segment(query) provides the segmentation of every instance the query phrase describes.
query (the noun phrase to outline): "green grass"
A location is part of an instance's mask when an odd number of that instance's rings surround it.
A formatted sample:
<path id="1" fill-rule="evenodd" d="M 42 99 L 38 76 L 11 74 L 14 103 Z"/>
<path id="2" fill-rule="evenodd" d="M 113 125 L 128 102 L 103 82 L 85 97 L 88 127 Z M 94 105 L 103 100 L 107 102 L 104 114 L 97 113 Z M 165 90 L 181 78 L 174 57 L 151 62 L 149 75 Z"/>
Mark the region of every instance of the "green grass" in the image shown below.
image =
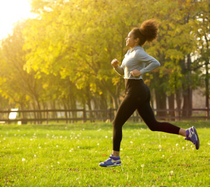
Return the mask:
<path id="1" fill-rule="evenodd" d="M 186 128 L 193 125 L 197 128 L 201 143 L 200 150 L 196 150 L 190 141 L 185 141 L 183 137 L 175 135 L 158 132 L 152 132 L 142 123 L 128 123 L 123 126 L 123 138 L 121 146 L 121 155 L 122 167 L 102 168 L 98 166 L 98 163 L 107 159 L 111 152 L 112 148 L 112 127 L 111 123 L 98 123 L 59 125 L 0 125 L 0 186 L 11 186 L 42 187 L 81 186 L 91 187 L 96 186 L 114 186 L 118 187 L 123 186 L 140 186 L 144 187 L 177 186 L 195 187 L 200 186 L 210 186 L 210 127 L 210 123 L 205 121 L 200 121 L 196 122 L 177 122 L 173 124 Z"/>

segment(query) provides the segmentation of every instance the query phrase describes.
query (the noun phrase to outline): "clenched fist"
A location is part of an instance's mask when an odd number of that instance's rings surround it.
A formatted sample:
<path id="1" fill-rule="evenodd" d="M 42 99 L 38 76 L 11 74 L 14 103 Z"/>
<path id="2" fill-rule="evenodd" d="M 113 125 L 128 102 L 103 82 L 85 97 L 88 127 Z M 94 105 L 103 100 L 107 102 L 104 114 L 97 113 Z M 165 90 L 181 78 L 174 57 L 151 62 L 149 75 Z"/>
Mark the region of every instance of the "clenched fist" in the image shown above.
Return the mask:
<path id="1" fill-rule="evenodd" d="M 111 65 L 115 68 L 118 66 L 119 62 L 117 59 L 114 59 L 111 61 Z"/>

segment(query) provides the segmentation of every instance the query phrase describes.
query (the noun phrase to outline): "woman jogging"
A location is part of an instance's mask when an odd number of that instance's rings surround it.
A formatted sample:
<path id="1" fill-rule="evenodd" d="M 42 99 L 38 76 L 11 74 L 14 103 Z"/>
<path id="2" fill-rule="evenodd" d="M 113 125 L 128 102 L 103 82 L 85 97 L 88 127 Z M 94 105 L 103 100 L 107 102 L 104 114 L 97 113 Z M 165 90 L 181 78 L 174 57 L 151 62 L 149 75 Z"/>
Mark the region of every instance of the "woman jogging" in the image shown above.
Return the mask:
<path id="1" fill-rule="evenodd" d="M 118 109 L 115 118 L 113 122 L 113 151 L 109 158 L 105 161 L 100 163 L 99 166 L 106 167 L 117 166 L 121 165 L 121 162 L 119 154 L 121 139 L 122 141 L 122 127 L 123 125 L 133 113 L 136 110 L 151 131 L 160 131 L 168 133 L 177 134 L 186 137 L 185 139 L 190 141 L 194 144 L 196 149 L 199 149 L 199 139 L 195 127 L 192 127 L 186 130 L 166 122 L 157 122 L 154 115 L 153 111 L 150 105 L 150 91 L 142 79 L 142 75 L 155 69 L 161 65 L 157 60 L 146 53 L 142 47 L 146 42 L 151 42 L 156 39 L 158 31 L 158 25 L 155 20 L 151 19 L 142 23 L 141 28 L 135 28 L 130 32 L 126 38 L 126 46 L 130 47 L 120 67 L 117 59 L 112 60 L 111 64 L 117 73 L 124 76 L 125 81 L 126 93 L 125 97 Z"/>

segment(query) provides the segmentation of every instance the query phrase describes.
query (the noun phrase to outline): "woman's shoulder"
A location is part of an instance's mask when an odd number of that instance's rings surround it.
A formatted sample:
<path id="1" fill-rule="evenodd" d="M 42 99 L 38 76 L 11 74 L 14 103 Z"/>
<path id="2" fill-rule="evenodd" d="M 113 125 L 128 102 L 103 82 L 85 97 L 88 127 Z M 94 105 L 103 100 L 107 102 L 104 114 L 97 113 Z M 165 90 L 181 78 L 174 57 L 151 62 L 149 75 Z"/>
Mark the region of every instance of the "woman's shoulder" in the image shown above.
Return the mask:
<path id="1" fill-rule="evenodd" d="M 136 48 L 135 51 L 136 55 L 142 55 L 140 56 L 145 55 L 149 55 L 145 52 L 144 48 L 140 47 Z"/>

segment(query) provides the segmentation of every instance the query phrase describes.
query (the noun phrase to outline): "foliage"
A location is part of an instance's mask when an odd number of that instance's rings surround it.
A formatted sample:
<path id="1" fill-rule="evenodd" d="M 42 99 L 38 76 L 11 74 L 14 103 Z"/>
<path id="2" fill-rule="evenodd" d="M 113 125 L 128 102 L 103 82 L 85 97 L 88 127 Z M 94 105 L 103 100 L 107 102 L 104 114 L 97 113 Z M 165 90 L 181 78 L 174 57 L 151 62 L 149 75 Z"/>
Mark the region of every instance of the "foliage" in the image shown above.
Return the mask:
<path id="1" fill-rule="evenodd" d="M 39 80 L 35 79 L 33 70 L 30 74 L 23 70 L 23 67 L 26 62 L 25 58 L 26 52 L 22 50 L 24 44 L 24 40 L 22 35 L 22 31 L 25 23 L 17 23 L 13 31 L 13 35 L 7 36 L 9 37 L 2 41 L 1 48 L 1 59 L 2 57 L 1 63 L 0 72 L 0 92 L 5 98 L 9 98 L 10 102 L 16 103 L 21 107 L 28 104 L 27 102 L 31 97 L 32 103 L 34 100 L 36 104 L 37 100 L 38 102 L 37 98 L 41 89 Z M 17 107 L 16 105 L 12 107 Z"/>
<path id="2" fill-rule="evenodd" d="M 143 21 L 154 17 L 159 22 L 159 35 L 157 41 L 150 45 L 145 45 L 145 50 L 160 61 L 161 67 L 153 73 L 148 74 L 144 76 L 145 82 L 157 91 L 166 93 L 169 96 L 176 93 L 180 88 L 184 90 L 188 88 L 193 89 L 201 85 L 203 66 L 209 63 L 209 2 L 204 0 L 200 1 L 178 0 L 160 0 L 162 1 L 148 0 L 141 1 L 133 0 L 105 0 L 101 1 L 93 0 L 73 0 L 69 1 L 63 0 L 56 1 L 42 0 L 31 0 L 32 12 L 36 14 L 35 18 L 26 20 L 21 26 L 14 28 L 14 33 L 2 42 L 0 59 L 2 64 L 0 80 L 2 88 L 1 94 L 15 103 L 21 103 L 26 106 L 26 101 L 33 102 L 39 105 L 39 102 L 47 103 L 51 98 L 58 103 L 62 102 L 67 103 L 70 97 L 79 102 L 83 105 L 88 103 L 95 98 L 100 98 L 102 95 L 107 101 L 111 96 L 112 102 L 108 105 L 116 108 L 120 104 L 119 99 L 122 95 L 123 91 L 123 79 L 116 74 L 110 65 L 110 62 L 114 57 L 122 61 L 127 49 L 125 46 L 125 38 L 130 30 L 134 27 L 140 26 Z M 35 85 L 33 92 L 29 92 L 28 88 L 25 88 L 25 83 L 19 84 L 17 80 L 28 80 L 30 79 L 29 83 Z M 9 66 L 8 63 L 12 56 L 16 66 Z M 15 58 L 18 58 L 21 63 L 15 63 Z M 14 51 L 9 50 L 5 51 L 6 46 Z M 188 64 L 189 54 L 192 60 Z M 16 77 L 11 79 L 11 74 Z M 71 94 L 69 92 L 71 86 Z M 194 58 L 196 53 L 197 58 Z"/>

